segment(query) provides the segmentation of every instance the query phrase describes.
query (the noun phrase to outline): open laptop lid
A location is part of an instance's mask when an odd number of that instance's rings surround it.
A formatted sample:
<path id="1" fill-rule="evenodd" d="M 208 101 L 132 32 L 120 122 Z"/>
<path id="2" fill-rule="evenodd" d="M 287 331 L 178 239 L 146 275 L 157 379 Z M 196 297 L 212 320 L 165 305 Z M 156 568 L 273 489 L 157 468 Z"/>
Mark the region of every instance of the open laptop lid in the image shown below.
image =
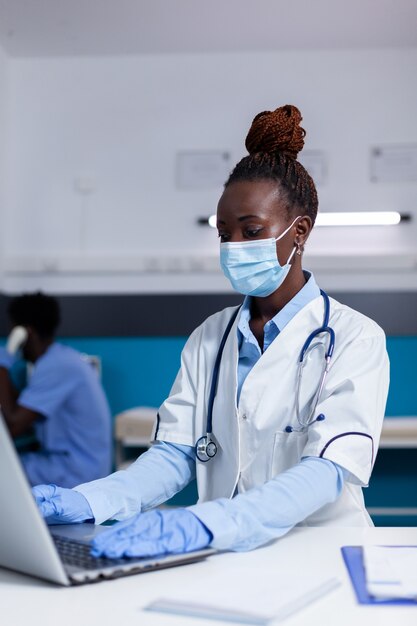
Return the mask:
<path id="1" fill-rule="evenodd" d="M 13 443 L 0 412 L 0 503 L 2 514 L 0 518 L 0 566 L 49 580 L 62 585 L 86 583 L 130 574 L 134 574 L 198 561 L 215 552 L 211 547 L 184 554 L 161 555 L 149 558 L 125 559 L 123 563 L 109 559 L 105 566 L 97 564 L 97 568 L 87 569 L 63 564 L 51 536 L 59 536 L 80 543 L 89 544 L 95 535 L 106 530 L 105 527 L 88 524 L 58 525 L 48 527 L 39 512 Z"/>
<path id="2" fill-rule="evenodd" d="M 69 585 L 70 581 L 56 550 L 47 526 L 39 512 L 17 454 L 1 414 L 0 415 L 0 505 L 1 509 L 0 524 L 0 565 L 4 567 L 50 580 L 63 585 Z"/>

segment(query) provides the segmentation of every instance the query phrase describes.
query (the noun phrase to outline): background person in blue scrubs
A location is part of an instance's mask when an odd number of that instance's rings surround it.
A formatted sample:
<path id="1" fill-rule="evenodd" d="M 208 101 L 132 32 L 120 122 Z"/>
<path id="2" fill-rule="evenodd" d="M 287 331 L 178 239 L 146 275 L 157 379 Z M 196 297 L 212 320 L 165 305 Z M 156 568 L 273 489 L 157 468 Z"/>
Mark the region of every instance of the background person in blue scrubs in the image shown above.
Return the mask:
<path id="1" fill-rule="evenodd" d="M 21 454 L 21 459 L 31 484 L 35 485 L 41 482 L 56 483 L 67 487 L 106 476 L 111 468 L 111 418 L 109 406 L 97 375 L 92 366 L 84 360 L 78 352 L 54 341 L 55 333 L 60 321 L 59 304 L 55 298 L 39 293 L 33 293 L 14 298 L 10 303 L 8 313 L 13 326 L 21 326 L 26 330 L 27 338 L 21 347 L 21 354 L 12 355 L 4 348 L 0 348 L 0 405 L 11 435 L 18 438 L 32 428 L 39 443 L 39 450 Z M 13 369 L 17 365 L 19 356 L 34 366 L 24 389 L 19 394 L 13 383 Z"/>

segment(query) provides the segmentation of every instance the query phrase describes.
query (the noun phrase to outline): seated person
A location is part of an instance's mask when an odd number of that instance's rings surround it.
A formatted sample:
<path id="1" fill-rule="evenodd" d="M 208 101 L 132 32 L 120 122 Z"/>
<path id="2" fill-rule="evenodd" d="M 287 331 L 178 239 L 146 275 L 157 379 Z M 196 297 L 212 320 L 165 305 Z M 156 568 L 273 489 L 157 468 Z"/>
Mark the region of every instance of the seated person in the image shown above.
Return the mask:
<path id="1" fill-rule="evenodd" d="M 8 348 L 0 348 L 0 403 L 2 412 L 12 437 L 18 437 L 25 434 L 32 428 L 40 445 L 39 450 L 20 454 L 30 484 L 35 485 L 41 483 L 56 483 L 70 488 L 84 481 L 88 481 L 106 476 L 111 468 L 111 416 L 108 404 L 96 372 L 90 364 L 83 360 L 80 353 L 69 347 L 56 342 L 54 336 L 60 321 L 59 303 L 56 299 L 38 292 L 17 297 L 10 301 L 8 313 L 14 329 L 9 337 Z M 13 383 L 13 367 L 18 361 L 19 351 L 25 361 L 34 365 L 24 389 L 19 393 Z"/>

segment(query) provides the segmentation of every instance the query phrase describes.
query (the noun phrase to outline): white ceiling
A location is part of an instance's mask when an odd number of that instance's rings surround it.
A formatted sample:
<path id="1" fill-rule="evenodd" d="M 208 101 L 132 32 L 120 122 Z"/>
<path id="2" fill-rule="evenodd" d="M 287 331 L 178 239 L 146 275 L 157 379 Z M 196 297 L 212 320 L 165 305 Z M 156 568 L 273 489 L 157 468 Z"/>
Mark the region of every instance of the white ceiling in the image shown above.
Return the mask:
<path id="1" fill-rule="evenodd" d="M 417 46 L 417 0 L 0 0 L 0 45 L 10 56 L 114 55 L 152 53 L 267 51 L 289 49 L 346 49 Z"/>

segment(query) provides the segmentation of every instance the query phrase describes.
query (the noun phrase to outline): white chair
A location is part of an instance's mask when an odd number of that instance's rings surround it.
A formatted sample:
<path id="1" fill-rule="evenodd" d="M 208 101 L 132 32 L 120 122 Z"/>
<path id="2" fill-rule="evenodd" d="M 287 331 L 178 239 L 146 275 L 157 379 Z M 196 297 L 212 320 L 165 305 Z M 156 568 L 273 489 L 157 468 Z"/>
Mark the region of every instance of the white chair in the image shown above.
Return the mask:
<path id="1" fill-rule="evenodd" d="M 129 448 L 148 448 L 150 445 L 153 427 L 157 416 L 157 408 L 151 407 L 139 406 L 122 412 L 115 416 L 114 435 L 115 433 L 115 459 L 116 469 L 123 469 L 131 463 L 127 452 Z"/>

